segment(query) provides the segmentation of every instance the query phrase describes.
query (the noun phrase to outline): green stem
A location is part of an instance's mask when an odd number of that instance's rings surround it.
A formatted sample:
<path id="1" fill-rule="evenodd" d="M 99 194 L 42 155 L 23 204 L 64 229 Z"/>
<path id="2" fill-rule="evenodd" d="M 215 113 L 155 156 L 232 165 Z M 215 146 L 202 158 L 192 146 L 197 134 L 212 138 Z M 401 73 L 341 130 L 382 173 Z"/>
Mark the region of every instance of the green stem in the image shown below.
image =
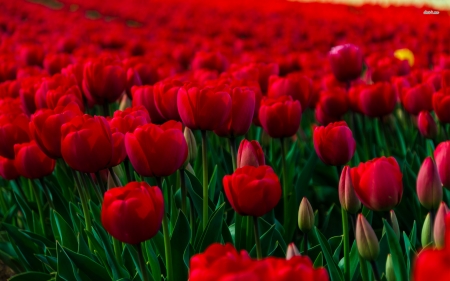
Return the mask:
<path id="1" fill-rule="evenodd" d="M 37 191 L 36 187 L 33 183 L 31 179 L 28 179 L 30 188 L 31 189 L 36 200 L 36 202 L 38 209 L 40 220 L 40 222 L 42 229 L 43 236 L 46 237 L 45 225 L 44 222 L 45 222 L 44 217 L 43 209 L 41 203 L 41 201 L 39 197 L 39 193 Z"/>
<path id="2" fill-rule="evenodd" d="M 448 140 L 449 139 L 445 124 L 444 123 L 440 123 L 441 125 L 442 132 L 444 133 L 444 141 Z"/>
<path id="3" fill-rule="evenodd" d="M 248 216 L 246 218 L 246 248 L 249 253 L 251 249 L 250 247 L 254 244 L 252 244 L 252 237 L 251 239 L 252 233 L 251 218 L 252 217 Z"/>
<path id="4" fill-rule="evenodd" d="M 286 149 L 285 145 L 284 138 L 280 138 L 281 146 L 282 167 L 283 185 L 283 197 L 284 217 L 284 223 L 286 224 L 288 220 L 288 190 L 287 177 L 286 156 Z"/>
<path id="5" fill-rule="evenodd" d="M 43 178 L 39 178 L 40 183 L 44 192 L 44 194 L 48 202 L 51 209 L 55 209 L 54 205 L 52 201 L 49 193 L 48 188 L 45 183 L 45 180 Z"/>
<path id="6" fill-rule="evenodd" d="M 179 171 L 180 175 L 180 182 L 182 199 L 181 200 L 181 208 L 183 213 L 187 215 L 187 190 L 186 186 L 185 173 L 184 169 L 180 169 Z"/>
<path id="7" fill-rule="evenodd" d="M 172 264 L 172 257 L 171 246 L 169 229 L 168 225 L 169 223 L 166 214 L 166 212 L 164 211 L 162 224 L 163 230 L 164 243 L 166 262 L 166 269 L 167 273 L 166 280 L 169 281 L 174 281 L 172 275 L 173 277 Z M 159 187 L 162 192 L 162 179 L 158 177 L 156 179 Z"/>
<path id="8" fill-rule="evenodd" d="M 208 199 L 208 173 L 207 152 L 207 135 L 205 130 L 201 130 L 202 138 L 202 157 L 203 179 L 203 230 L 205 230 L 207 226 L 209 218 Z"/>
<path id="9" fill-rule="evenodd" d="M 2 210 L 4 217 L 6 217 L 8 212 L 8 210 L 4 197 L 5 196 L 3 191 L 0 187 L 0 202 Z"/>
<path id="10" fill-rule="evenodd" d="M 75 175 L 76 184 L 80 198 L 81 203 L 84 217 L 85 221 L 86 229 L 90 234 L 92 230 L 92 228 L 90 214 L 90 212 L 88 206 L 87 197 L 84 190 L 84 189 L 88 188 L 86 186 L 82 186 L 80 178 L 81 178 L 81 174 L 77 173 L 76 177 Z M 93 253 L 93 248 L 92 243 L 88 235 L 88 242 L 89 248 Z"/>
<path id="11" fill-rule="evenodd" d="M 236 147 L 235 138 L 232 137 L 228 139 L 228 141 L 229 147 L 232 160 L 232 164 L 233 170 L 234 172 L 237 168 L 236 151 Z"/>
<path id="12" fill-rule="evenodd" d="M 371 261 L 370 263 L 372 267 L 374 275 L 374 277 L 375 281 L 380 281 L 381 279 L 380 280 L 380 275 L 377 264 L 376 265 L 375 261 Z"/>
<path id="13" fill-rule="evenodd" d="M 109 105 L 106 101 L 103 105 L 103 113 L 105 117 L 106 117 L 110 116 L 109 109 Z"/>
<path id="14" fill-rule="evenodd" d="M 344 280 L 346 281 L 350 281 L 350 256 L 349 237 L 349 233 L 348 216 L 346 210 L 343 208 L 341 208 L 342 220 L 343 235 L 344 249 Z"/>
<path id="15" fill-rule="evenodd" d="M 102 178 L 100 174 L 100 171 L 96 172 L 95 174 L 97 181 L 98 184 L 102 193 L 104 193 L 106 190 L 105 185 Z"/>
<path id="16" fill-rule="evenodd" d="M 365 259 L 360 256 L 359 255 L 360 266 L 360 270 L 361 276 L 363 281 L 370 281 L 368 270 L 367 263 Z"/>
<path id="17" fill-rule="evenodd" d="M 259 234 L 258 219 L 256 216 L 252 216 L 253 220 L 254 234 L 256 248 L 257 258 L 259 260 L 263 259 L 262 258 L 262 251 L 260 238 Z"/>
<path id="18" fill-rule="evenodd" d="M 116 176 L 111 166 L 110 168 L 109 166 L 108 170 L 113 181 L 115 186 L 118 187 L 122 186 L 121 185 L 121 184 Z"/>
<path id="19" fill-rule="evenodd" d="M 304 234 L 303 252 L 303 253 L 306 257 L 308 254 L 308 234 L 306 231 Z"/>
<path id="20" fill-rule="evenodd" d="M 145 260 L 144 258 L 143 251 L 141 243 L 135 245 L 138 255 L 139 265 L 141 273 L 141 277 L 142 281 L 147 281 L 151 280 L 149 278 Z"/>
<path id="21" fill-rule="evenodd" d="M 238 251 L 241 250 L 241 243 L 240 245 L 241 240 L 242 226 L 242 221 L 243 217 L 236 212 L 235 213 L 235 247 Z"/>
<path id="22" fill-rule="evenodd" d="M 119 265 L 121 265 L 123 264 L 122 257 L 122 243 L 118 240 L 116 238 L 112 237 L 114 250 L 115 254 L 115 257 Z"/>
<path id="23" fill-rule="evenodd" d="M 89 173 L 86 173 L 85 175 L 89 180 L 90 181 L 98 199 L 101 204 L 103 201 L 103 193 L 99 184 L 95 184 L 94 180 L 92 178 Z"/>

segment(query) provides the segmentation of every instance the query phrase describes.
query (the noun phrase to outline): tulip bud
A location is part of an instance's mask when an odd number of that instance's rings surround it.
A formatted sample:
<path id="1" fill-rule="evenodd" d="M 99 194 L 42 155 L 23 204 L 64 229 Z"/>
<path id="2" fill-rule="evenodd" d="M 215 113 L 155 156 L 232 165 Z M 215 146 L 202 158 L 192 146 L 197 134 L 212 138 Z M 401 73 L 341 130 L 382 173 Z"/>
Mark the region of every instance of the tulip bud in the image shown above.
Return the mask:
<path id="1" fill-rule="evenodd" d="M 438 208 L 441 201 L 443 197 L 443 191 L 442 184 L 440 179 L 435 161 L 431 157 L 427 157 L 424 161 L 419 171 L 417 178 L 417 183 L 416 185 L 418 198 L 421 204 L 428 210 L 432 209 L 434 210 Z"/>
<path id="2" fill-rule="evenodd" d="M 264 154 L 260 145 L 257 141 L 250 141 L 243 139 L 240 145 L 238 150 L 237 161 L 237 168 L 240 168 L 244 166 L 252 166 L 257 167 L 261 165 L 265 165 Z"/>
<path id="3" fill-rule="evenodd" d="M 422 247 L 426 248 L 425 247 L 430 245 L 433 241 L 433 233 L 431 225 L 431 215 L 432 214 L 428 213 L 425 219 L 424 223 L 422 227 L 421 236 L 421 241 Z"/>
<path id="4" fill-rule="evenodd" d="M 356 214 L 361 208 L 361 203 L 356 194 L 354 190 L 353 185 L 351 179 L 350 170 L 349 166 L 345 166 L 342 171 L 339 183 L 339 198 L 341 206 L 348 212 L 352 214 Z"/>
<path id="5" fill-rule="evenodd" d="M 379 253 L 379 243 L 376 235 L 370 224 L 368 222 L 366 218 L 361 214 L 359 214 L 357 219 L 356 230 L 356 240 L 358 251 L 361 257 L 363 257 L 365 260 L 372 261 L 376 259 Z"/>
<path id="6" fill-rule="evenodd" d="M 434 222 L 433 234 L 436 247 L 441 249 L 444 245 L 445 237 L 445 219 L 446 215 L 449 211 L 448 207 L 447 206 L 444 202 L 442 202 L 436 214 L 436 216 Z"/>
<path id="7" fill-rule="evenodd" d="M 395 213 L 394 210 L 391 210 L 390 213 L 390 219 L 391 225 L 394 231 L 394 232 L 399 240 L 400 240 L 400 231 L 398 221 Z"/>
<path id="8" fill-rule="evenodd" d="M 295 245 L 294 243 L 290 243 L 288 246 L 286 253 L 286 260 L 290 260 L 292 257 L 296 256 L 300 256 L 300 253 L 298 249 Z"/>
<path id="9" fill-rule="evenodd" d="M 188 156 L 184 164 L 183 163 L 183 167 L 185 167 L 190 163 L 194 161 L 197 157 L 198 153 L 197 146 L 194 134 L 193 134 L 192 130 L 187 127 L 185 127 L 184 132 L 184 136 L 186 140 L 186 142 L 188 146 Z"/>
<path id="10" fill-rule="evenodd" d="M 298 225 L 301 231 L 305 233 L 306 233 L 310 230 L 311 230 L 314 225 L 314 213 L 312 208 L 307 198 L 305 197 L 304 196 L 300 204 L 298 216 Z"/>
<path id="11" fill-rule="evenodd" d="M 391 254 L 389 254 L 387 255 L 386 266 L 386 277 L 387 281 L 396 281 L 394 266 L 392 261 Z"/>
<path id="12" fill-rule="evenodd" d="M 429 139 L 433 139 L 437 134 L 437 126 L 435 121 L 428 111 L 421 111 L 418 117 L 418 121 L 417 125 L 420 133 L 423 137 Z"/>

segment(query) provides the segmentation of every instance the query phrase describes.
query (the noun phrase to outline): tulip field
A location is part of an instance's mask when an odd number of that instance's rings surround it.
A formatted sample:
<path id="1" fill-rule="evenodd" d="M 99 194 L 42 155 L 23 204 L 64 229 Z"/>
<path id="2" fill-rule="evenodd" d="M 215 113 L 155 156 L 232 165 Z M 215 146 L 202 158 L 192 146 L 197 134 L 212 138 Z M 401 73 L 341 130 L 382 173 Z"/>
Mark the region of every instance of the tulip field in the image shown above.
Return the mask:
<path id="1" fill-rule="evenodd" d="M 450 43 L 450 12 L 424 7 L 362 5 L 358 6 L 281 1 L 137 0 L 124 1 L 114 0 L 0 0 L 0 280 L 23 281 L 286 281 L 450 281 Z"/>

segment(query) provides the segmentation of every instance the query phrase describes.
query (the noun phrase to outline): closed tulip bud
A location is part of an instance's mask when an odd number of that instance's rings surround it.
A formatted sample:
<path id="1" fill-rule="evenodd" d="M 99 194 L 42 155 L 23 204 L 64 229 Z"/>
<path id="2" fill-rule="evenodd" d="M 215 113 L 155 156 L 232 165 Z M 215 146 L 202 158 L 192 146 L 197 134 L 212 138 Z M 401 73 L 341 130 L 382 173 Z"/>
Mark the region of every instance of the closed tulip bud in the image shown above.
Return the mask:
<path id="1" fill-rule="evenodd" d="M 387 281 L 396 281 L 395 272 L 394 266 L 392 261 L 391 254 L 389 254 L 387 255 L 386 266 L 386 277 Z"/>
<path id="2" fill-rule="evenodd" d="M 294 243 L 290 243 L 287 248 L 286 255 L 286 260 L 290 260 L 292 257 L 296 256 L 300 256 L 300 253 L 298 249 Z"/>
<path id="3" fill-rule="evenodd" d="M 396 205 L 400 203 L 402 197 L 403 191 L 402 174 L 399 166 L 394 157 L 380 157 L 361 164 L 357 167 L 351 169 L 350 171 L 353 185 L 356 193 L 362 204 L 374 211 L 384 211 L 393 209 Z"/>
<path id="4" fill-rule="evenodd" d="M 313 136 L 314 142 L 314 147 L 317 154 L 322 161 L 323 162 L 328 165 L 343 165 L 351 159 L 356 149 L 356 143 L 353 137 L 352 132 L 345 121 L 339 122 L 331 123 L 325 127 L 321 126 L 315 128 Z"/>
<path id="5" fill-rule="evenodd" d="M 439 248 L 444 248 L 446 223 L 445 218 L 449 210 L 447 206 L 444 202 L 441 202 L 440 206 L 437 212 L 435 217 L 433 231 L 433 235 L 436 247 Z"/>
<path id="6" fill-rule="evenodd" d="M 423 248 L 424 248 L 431 245 L 433 242 L 433 231 L 431 223 L 431 213 L 428 213 L 423 224 L 421 234 L 421 243 Z"/>
<path id="7" fill-rule="evenodd" d="M 434 152 L 434 158 L 436 162 L 436 164 L 441 181 L 444 187 L 449 188 L 450 188 L 450 141 L 444 141 L 446 142 L 441 142 L 436 148 Z"/>
<path id="8" fill-rule="evenodd" d="M 397 218 L 395 213 L 394 210 L 390 210 L 390 219 L 391 227 L 393 228 L 394 232 L 396 235 L 399 240 L 400 238 L 400 230 Z"/>
<path id="9" fill-rule="evenodd" d="M 370 261 L 374 261 L 378 257 L 379 251 L 379 243 L 376 235 L 373 229 L 365 217 L 360 213 L 357 218 L 356 229 L 356 241 L 359 254 L 366 260 Z"/>
<path id="10" fill-rule="evenodd" d="M 14 114 L 0 114 L 0 156 L 2 156 L 10 159 L 14 159 L 14 145 L 21 143 L 30 141 L 29 130 L 29 118 L 24 114 L 12 115 Z"/>
<path id="11" fill-rule="evenodd" d="M 413 115 L 418 115 L 422 111 L 430 111 L 433 109 L 432 104 L 432 97 L 435 91 L 434 86 L 430 83 L 423 83 L 412 87 L 408 89 L 404 89 L 402 95 L 401 94 L 402 99 L 402 103 L 404 107 L 407 112 Z"/>
<path id="12" fill-rule="evenodd" d="M 435 121 L 431 115 L 428 111 L 422 111 L 419 113 L 418 120 L 418 128 L 420 133 L 424 138 L 431 139 L 435 138 L 437 134 L 437 126 Z"/>
<path id="13" fill-rule="evenodd" d="M 257 141 L 253 140 L 254 141 L 249 141 L 243 138 L 240 145 L 238 150 L 237 161 L 237 169 L 246 166 L 252 166 L 257 167 L 261 165 L 265 165 L 265 161 L 264 154 L 260 145 Z"/>
<path id="14" fill-rule="evenodd" d="M 351 178 L 350 170 L 350 166 L 345 166 L 342 171 L 339 183 L 339 198 L 342 209 L 343 208 L 348 212 L 352 214 L 356 214 L 361 208 L 361 203 L 354 190 Z"/>
<path id="15" fill-rule="evenodd" d="M 15 166 L 15 160 L 13 159 L 11 159 L 0 156 L 0 175 L 3 179 L 8 180 L 12 180 L 17 178 L 20 176 Z"/>
<path id="16" fill-rule="evenodd" d="M 333 73 L 338 80 L 344 82 L 353 80 L 357 78 L 361 75 L 362 71 L 363 61 L 363 55 L 361 51 L 357 46 L 350 44 L 346 44 L 333 47 L 329 53 L 329 59 L 331 68 Z"/>
<path id="17" fill-rule="evenodd" d="M 29 179 L 36 179 L 44 177 L 51 174 L 53 172 L 55 165 L 55 160 L 51 159 L 47 155 L 43 153 L 34 140 L 28 143 L 17 144 L 14 146 L 15 154 L 15 166 L 17 170 L 20 175 Z"/>
<path id="18" fill-rule="evenodd" d="M 298 225 L 301 231 L 305 233 L 309 232 L 313 227 L 314 225 L 314 212 L 310 204 L 310 203 L 306 197 L 303 197 L 303 198 L 300 204 L 298 216 Z"/>
<path id="19" fill-rule="evenodd" d="M 144 86 L 134 86 L 131 88 L 132 98 L 132 106 L 142 106 L 146 108 L 149 114 L 152 123 L 156 124 L 160 124 L 165 122 L 165 118 L 160 114 L 156 107 L 155 103 L 154 94 L 154 90 L 153 86 L 146 85 Z"/>
<path id="20" fill-rule="evenodd" d="M 395 89 L 393 85 L 387 82 L 381 82 L 369 85 L 362 89 L 359 95 L 359 103 L 361 111 L 366 115 L 370 117 L 382 117 L 389 114 L 394 111 L 397 100 L 397 94 Z"/>
<path id="21" fill-rule="evenodd" d="M 166 120 L 170 120 L 181 121 L 181 119 L 178 110 L 177 102 L 177 98 L 179 90 L 183 85 L 183 83 L 177 80 L 167 79 L 169 80 L 164 80 L 157 83 L 153 86 L 154 92 L 154 102 L 157 109 L 161 116 L 163 116 Z"/>
<path id="22" fill-rule="evenodd" d="M 424 161 L 419 171 L 417 178 L 417 182 L 416 187 L 417 191 L 417 195 L 420 202 L 426 209 L 430 210 L 430 209 L 434 210 L 438 208 L 442 200 L 443 196 L 443 190 L 441 181 L 439 176 L 437 167 L 435 162 L 431 157 L 427 157 Z"/>
<path id="23" fill-rule="evenodd" d="M 186 141 L 188 148 L 188 156 L 183 166 L 185 167 L 190 163 L 191 163 L 197 158 L 198 154 L 197 144 L 195 138 L 194 134 L 193 134 L 192 130 L 187 127 L 185 127 L 184 130 L 184 137 Z"/>
<path id="24" fill-rule="evenodd" d="M 259 119 L 264 130 L 273 138 L 277 138 L 290 137 L 296 134 L 300 126 L 300 124 L 302 109 L 299 101 L 293 101 L 291 96 L 281 96 L 275 99 L 267 98 L 262 100 L 259 112 Z"/>
<path id="25" fill-rule="evenodd" d="M 132 244 L 137 244 L 145 241 L 153 237 L 159 231 L 164 213 L 164 199 L 161 190 L 155 186 L 153 187 L 145 182 L 130 182 L 125 187 L 113 188 L 107 191 L 104 196 L 101 213 L 101 220 L 104 227 L 113 237 L 125 243 Z"/>

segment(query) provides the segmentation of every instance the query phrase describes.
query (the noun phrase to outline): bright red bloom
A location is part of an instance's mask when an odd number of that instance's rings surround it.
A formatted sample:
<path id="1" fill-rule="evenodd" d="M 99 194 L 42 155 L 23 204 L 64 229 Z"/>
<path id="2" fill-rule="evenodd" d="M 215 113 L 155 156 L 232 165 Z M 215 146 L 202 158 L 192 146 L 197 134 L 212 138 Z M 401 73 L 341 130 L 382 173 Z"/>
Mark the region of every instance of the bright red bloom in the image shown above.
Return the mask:
<path id="1" fill-rule="evenodd" d="M 281 186 L 278 177 L 271 167 L 264 165 L 257 167 L 249 166 L 245 166 L 237 169 L 232 175 L 228 175 L 223 178 L 223 182 L 225 193 L 231 205 L 236 212 L 242 215 L 253 216 L 262 216 L 272 210 L 277 204 L 281 196 Z"/>
<path id="2" fill-rule="evenodd" d="M 450 88 L 443 87 L 441 90 L 435 93 L 434 94 L 432 98 L 432 103 L 434 111 L 438 118 L 440 122 L 445 123 L 450 123 L 450 110 L 448 110 L 450 107 Z"/>
<path id="3" fill-rule="evenodd" d="M 132 133 L 127 133 L 125 137 L 125 145 L 127 154 L 134 168 L 141 176 L 154 177 L 161 177 L 171 175 L 181 167 L 185 161 L 188 155 L 188 147 L 182 131 L 182 124 L 175 121 L 169 121 L 159 126 L 154 124 L 147 124 L 139 127 Z"/>
<path id="4" fill-rule="evenodd" d="M 419 131 L 423 137 L 430 139 L 434 138 L 437 134 L 437 125 L 435 121 L 429 112 L 425 111 L 421 111 L 419 114 L 417 123 Z"/>
<path id="5" fill-rule="evenodd" d="M 17 178 L 20 176 L 15 166 L 15 161 L 14 159 L 10 159 L 0 156 L 0 175 L 3 179 L 8 180 L 12 180 Z"/>
<path id="6" fill-rule="evenodd" d="M 101 213 L 101 219 L 103 227 L 115 238 L 122 242 L 130 244 L 137 244 L 146 241 L 156 235 L 160 228 L 164 213 L 164 199 L 161 190 L 156 186 L 151 186 L 145 182 L 129 182 L 126 186 L 113 188 L 107 191 L 104 196 Z"/>
<path id="7" fill-rule="evenodd" d="M 362 203 L 364 205 L 368 208 L 375 211 L 383 211 L 390 210 L 400 203 L 402 197 L 403 191 L 402 174 L 399 166 L 394 157 L 382 158 L 376 158 L 364 163 L 360 163 L 359 166 L 351 169 L 351 177 L 355 192 Z"/>
<path id="8" fill-rule="evenodd" d="M 318 121 L 321 121 L 322 124 L 327 124 L 330 122 L 325 122 L 326 119 L 329 119 L 335 121 L 339 120 L 348 110 L 348 100 L 346 91 L 342 88 L 333 88 L 326 91 L 322 91 L 320 94 L 320 98 L 318 103 L 315 108 L 320 112 L 316 114 Z M 320 113 L 323 113 L 324 116 L 328 116 L 329 118 L 320 118 Z"/>
<path id="9" fill-rule="evenodd" d="M 429 83 L 423 83 L 408 89 L 404 89 L 402 95 L 402 103 L 404 107 L 407 112 L 414 115 L 418 115 L 420 111 L 431 111 L 433 108 L 432 104 L 432 100 L 433 94 L 435 90 L 433 85 Z"/>
<path id="10" fill-rule="evenodd" d="M 246 166 L 252 166 L 257 167 L 265 164 L 265 159 L 263 151 L 258 141 L 254 140 L 250 141 L 243 139 L 240 144 L 237 155 L 237 169 Z"/>
<path id="11" fill-rule="evenodd" d="M 56 162 L 56 161 L 50 158 L 42 152 L 34 140 L 27 143 L 17 144 L 14 146 L 15 156 L 14 163 L 18 173 L 22 176 L 31 179 L 35 179 L 44 177 L 51 174 L 53 172 Z"/>
<path id="12" fill-rule="evenodd" d="M 331 123 L 326 126 L 327 127 L 321 126 L 315 128 L 313 136 L 314 142 L 314 147 L 316 152 L 319 157 L 325 164 L 337 166 L 346 164 L 352 158 L 356 148 L 356 143 L 353 137 L 352 132 L 344 120 L 340 122 Z"/>
<path id="13" fill-rule="evenodd" d="M 266 98 L 262 100 L 259 112 L 259 119 L 264 130 L 273 138 L 289 137 L 294 135 L 299 128 L 301 119 L 302 109 L 299 101 L 293 101 L 291 96 L 282 96 L 276 99 Z"/>
<path id="14" fill-rule="evenodd" d="M 267 96 L 272 98 L 276 98 L 285 95 L 291 96 L 294 100 L 298 100 L 300 103 L 302 108 L 308 108 L 312 90 L 312 83 L 311 79 L 301 74 L 296 73 L 292 73 L 285 77 L 271 76 L 269 80 L 269 84 Z"/>
<path id="15" fill-rule="evenodd" d="M 113 119 L 112 117 L 109 121 L 110 126 L 113 131 L 117 130 L 123 134 L 125 134 L 128 132 L 132 133 L 138 126 L 143 125 L 150 123 L 150 117 L 148 111 L 142 106 L 131 107 L 127 108 L 123 111 L 118 110 L 114 112 Z"/>
<path id="16" fill-rule="evenodd" d="M 443 185 L 448 188 L 450 187 L 450 141 L 444 141 L 446 142 L 441 142 L 436 148 L 434 152 L 434 156 L 440 177 L 441 180 Z"/>
<path id="17" fill-rule="evenodd" d="M 172 80 L 168 80 L 160 81 L 153 86 L 154 100 L 155 105 L 160 115 L 164 117 L 166 120 L 170 120 L 181 121 L 181 119 L 178 111 L 177 100 L 178 93 L 179 89 L 183 86 L 183 83 L 177 80 Z"/>
<path id="18" fill-rule="evenodd" d="M 226 58 L 219 52 L 197 52 L 192 62 L 192 69 L 195 70 L 200 69 L 204 69 L 217 70 L 219 73 L 224 71 L 228 68 L 228 64 L 229 64 Z"/>
<path id="19" fill-rule="evenodd" d="M 47 54 L 43 62 L 44 68 L 51 75 L 53 75 L 60 72 L 62 68 L 66 67 L 67 66 L 72 63 L 72 59 L 70 55 L 65 53 L 58 53 L 54 54 Z"/>
<path id="20" fill-rule="evenodd" d="M 370 117 L 381 117 L 392 113 L 396 105 L 397 97 L 394 87 L 390 83 L 384 82 L 369 85 L 364 89 L 362 89 L 359 96 L 360 100 L 361 111 L 366 115 Z"/>
<path id="21" fill-rule="evenodd" d="M 340 81 L 349 81 L 353 80 L 357 78 L 361 75 L 362 71 L 363 56 L 360 49 L 354 45 L 350 44 L 346 44 L 333 47 L 329 53 L 329 59 L 331 68 L 336 78 Z"/>
<path id="22" fill-rule="evenodd" d="M 14 159 L 14 145 L 17 144 L 27 142 L 30 140 L 28 123 L 29 121 L 28 117 L 24 114 L 0 114 L 0 156 L 2 156 L 10 159 Z"/>
<path id="23" fill-rule="evenodd" d="M 135 108 L 135 106 L 142 106 L 147 109 L 150 116 L 151 122 L 158 124 L 164 123 L 165 119 L 159 112 L 156 107 L 155 103 L 154 94 L 154 90 L 153 86 L 134 86 L 131 90 L 133 99 L 132 100 L 132 104 Z"/>

